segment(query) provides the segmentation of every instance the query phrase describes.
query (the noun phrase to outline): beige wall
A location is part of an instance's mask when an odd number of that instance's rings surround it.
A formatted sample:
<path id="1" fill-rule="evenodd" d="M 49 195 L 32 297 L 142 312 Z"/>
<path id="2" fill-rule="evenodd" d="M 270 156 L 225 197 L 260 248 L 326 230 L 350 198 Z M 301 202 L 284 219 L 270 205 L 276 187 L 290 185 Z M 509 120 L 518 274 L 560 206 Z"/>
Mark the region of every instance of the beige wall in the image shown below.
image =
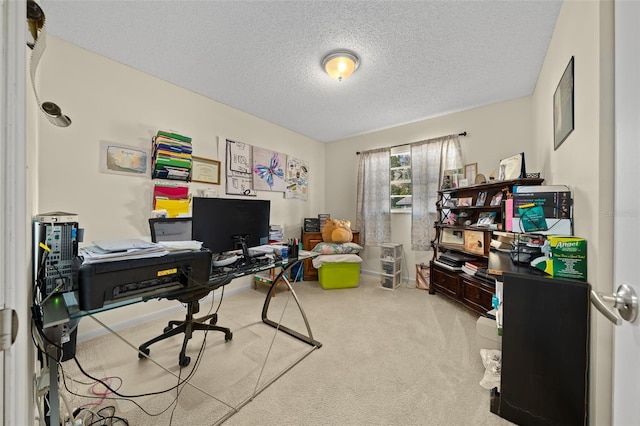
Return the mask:
<path id="1" fill-rule="evenodd" d="M 565 1 L 562 8 L 533 96 L 533 131 L 535 154 L 544 176 L 552 176 L 552 183 L 568 185 L 574 192 L 575 235 L 586 239 L 588 243 L 588 278 L 594 290 L 611 294 L 613 279 L 613 218 L 610 214 L 613 204 L 613 3 L 609 1 Z M 591 376 L 591 424 L 603 425 L 611 423 L 611 377 L 612 326 L 602 315 L 592 309 Z M 558 149 L 554 151 L 552 99 L 557 84 L 572 55 L 575 57 L 575 107 L 575 129 Z"/>
<path id="2" fill-rule="evenodd" d="M 488 177 L 491 172 L 497 171 L 499 160 L 520 152 L 524 152 L 528 170 L 535 171 L 540 170 L 536 164 L 532 146 L 531 111 L 531 97 L 526 97 L 510 101 L 433 118 L 368 134 L 329 143 L 326 150 L 327 162 L 326 187 L 326 212 L 335 217 L 348 219 L 355 223 L 356 207 L 356 187 L 358 160 L 356 152 L 375 148 L 409 143 L 465 131 L 469 135 L 460 138 L 465 163 L 478 163 L 478 172 Z M 429 261 L 432 257 L 432 252 L 410 250 L 410 215 L 405 213 L 392 214 L 392 241 L 403 244 L 406 260 L 403 275 L 415 279 L 415 264 Z M 363 270 L 380 272 L 379 249 L 374 247 L 367 247 L 363 254 Z"/>
<path id="3" fill-rule="evenodd" d="M 37 149 L 37 184 L 35 212 L 65 211 L 78 214 L 81 227 L 85 228 L 85 245 L 98 239 L 149 237 L 148 222 L 152 207 L 152 188 L 155 182 L 147 177 L 132 177 L 100 173 L 98 168 L 100 140 L 105 140 L 142 148 L 151 148 L 151 136 L 159 129 L 171 129 L 193 137 L 194 155 L 224 160 L 225 138 L 275 150 L 306 160 L 310 168 L 309 201 L 283 199 L 283 193 L 258 192 L 258 198 L 271 200 L 271 222 L 284 225 L 287 236 L 299 237 L 302 218 L 315 215 L 324 209 L 325 151 L 323 144 L 135 70 L 50 36 L 38 70 L 40 99 L 55 101 L 72 120 L 71 127 L 61 128 L 52 125 L 39 113 L 37 117 L 36 145 Z M 158 310 L 157 301 L 151 305 L 141 304 L 130 310 L 133 318 Z M 224 183 L 219 186 L 189 184 L 192 189 L 208 187 L 218 191 L 218 195 L 225 196 Z M 80 333 L 96 327 L 92 321 L 81 321 Z M 113 318 L 118 321 L 130 314 L 120 309 Z M 242 279 L 230 286 L 248 286 L 250 279 Z M 34 105 L 31 86 L 27 96 Z M 175 302 L 164 302 L 163 306 L 176 306 Z"/>

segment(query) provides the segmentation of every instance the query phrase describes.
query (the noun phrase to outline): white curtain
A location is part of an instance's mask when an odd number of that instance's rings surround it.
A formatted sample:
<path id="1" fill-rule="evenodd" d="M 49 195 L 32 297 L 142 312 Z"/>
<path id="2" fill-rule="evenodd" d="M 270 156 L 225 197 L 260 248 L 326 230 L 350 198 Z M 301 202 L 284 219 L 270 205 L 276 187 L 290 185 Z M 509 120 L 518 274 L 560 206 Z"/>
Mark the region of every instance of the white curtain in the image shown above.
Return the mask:
<path id="1" fill-rule="evenodd" d="M 390 206 L 390 148 L 381 148 L 360 153 L 358 170 L 357 195 L 356 229 L 360 231 L 360 244 L 375 245 L 391 241 Z"/>
<path id="2" fill-rule="evenodd" d="M 443 137 L 417 142 L 411 144 L 412 175 L 412 194 L 411 249 L 417 251 L 432 250 L 431 242 L 435 237 L 435 231 L 433 225 L 436 215 L 435 205 L 437 200 L 437 194 L 444 170 L 463 168 L 462 154 L 458 135 L 450 135 Z"/>

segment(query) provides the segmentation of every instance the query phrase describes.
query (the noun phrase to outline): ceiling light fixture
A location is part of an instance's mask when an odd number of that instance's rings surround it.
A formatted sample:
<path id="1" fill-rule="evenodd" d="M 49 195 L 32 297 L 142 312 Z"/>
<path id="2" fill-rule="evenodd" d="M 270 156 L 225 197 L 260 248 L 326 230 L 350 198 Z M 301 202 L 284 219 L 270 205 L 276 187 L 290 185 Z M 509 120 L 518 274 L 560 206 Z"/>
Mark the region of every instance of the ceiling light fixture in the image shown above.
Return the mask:
<path id="1" fill-rule="evenodd" d="M 359 66 L 359 58 L 354 53 L 347 51 L 341 50 L 332 52 L 325 56 L 322 62 L 323 68 L 328 75 L 337 80 L 340 81 L 350 76 Z"/>

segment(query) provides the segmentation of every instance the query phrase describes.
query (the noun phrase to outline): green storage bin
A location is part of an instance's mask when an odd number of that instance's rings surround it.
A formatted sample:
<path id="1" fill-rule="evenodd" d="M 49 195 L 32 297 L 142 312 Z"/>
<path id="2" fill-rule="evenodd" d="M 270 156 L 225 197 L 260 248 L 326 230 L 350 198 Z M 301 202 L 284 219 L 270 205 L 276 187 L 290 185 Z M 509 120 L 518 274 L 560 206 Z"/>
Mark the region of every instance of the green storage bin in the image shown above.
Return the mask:
<path id="1" fill-rule="evenodd" d="M 354 262 L 325 262 L 318 270 L 319 283 L 323 289 L 353 288 L 358 286 L 359 282 L 360 268 L 360 263 Z"/>

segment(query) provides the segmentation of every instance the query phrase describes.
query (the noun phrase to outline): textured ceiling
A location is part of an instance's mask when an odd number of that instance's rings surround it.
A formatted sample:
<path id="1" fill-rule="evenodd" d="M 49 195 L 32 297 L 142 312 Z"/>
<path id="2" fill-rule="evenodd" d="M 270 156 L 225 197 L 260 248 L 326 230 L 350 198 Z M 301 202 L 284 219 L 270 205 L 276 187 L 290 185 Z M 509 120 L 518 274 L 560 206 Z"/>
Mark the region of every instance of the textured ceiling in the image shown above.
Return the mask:
<path id="1" fill-rule="evenodd" d="M 392 1 L 189 1 L 38 0 L 46 15 L 47 33 L 220 102 L 322 142 L 327 142 L 440 115 L 530 95 L 534 89 L 562 2 L 557 0 Z M 348 79 L 338 82 L 327 76 L 320 66 L 323 55 L 335 49 L 348 49 L 357 53 L 361 60 L 360 68 Z"/>

